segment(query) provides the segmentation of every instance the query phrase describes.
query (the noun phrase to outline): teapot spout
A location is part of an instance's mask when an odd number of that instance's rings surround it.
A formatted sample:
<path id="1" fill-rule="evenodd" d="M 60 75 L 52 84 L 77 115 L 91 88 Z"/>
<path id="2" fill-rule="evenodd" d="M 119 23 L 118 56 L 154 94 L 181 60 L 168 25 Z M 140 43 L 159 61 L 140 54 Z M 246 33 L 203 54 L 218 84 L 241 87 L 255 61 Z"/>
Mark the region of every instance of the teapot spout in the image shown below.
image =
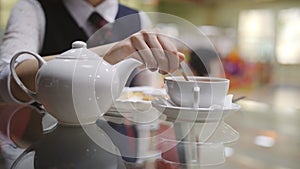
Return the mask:
<path id="1" fill-rule="evenodd" d="M 120 62 L 115 65 L 116 67 L 116 76 L 113 77 L 118 79 L 114 79 L 114 82 L 119 82 L 118 87 L 116 89 L 116 96 L 115 98 L 119 96 L 123 89 L 130 75 L 134 70 L 136 68 L 142 65 L 143 63 L 135 59 L 132 58 L 126 59 Z"/>

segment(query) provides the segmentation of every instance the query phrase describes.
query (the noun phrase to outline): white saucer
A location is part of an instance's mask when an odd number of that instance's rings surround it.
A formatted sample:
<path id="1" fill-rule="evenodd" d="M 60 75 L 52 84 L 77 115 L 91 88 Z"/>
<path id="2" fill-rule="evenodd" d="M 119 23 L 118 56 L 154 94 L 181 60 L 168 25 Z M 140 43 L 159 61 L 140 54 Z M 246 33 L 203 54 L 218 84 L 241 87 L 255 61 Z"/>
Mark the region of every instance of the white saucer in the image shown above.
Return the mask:
<path id="1" fill-rule="evenodd" d="M 196 108 L 184 107 L 180 107 L 169 105 L 162 104 L 160 101 L 153 101 L 152 104 L 158 111 L 166 115 L 168 121 L 178 121 L 199 122 L 205 122 L 222 120 L 225 117 L 234 112 L 238 111 L 240 108 L 239 104 L 232 103 L 230 107 L 222 107 L 216 108 L 212 107 L 208 108 Z"/>

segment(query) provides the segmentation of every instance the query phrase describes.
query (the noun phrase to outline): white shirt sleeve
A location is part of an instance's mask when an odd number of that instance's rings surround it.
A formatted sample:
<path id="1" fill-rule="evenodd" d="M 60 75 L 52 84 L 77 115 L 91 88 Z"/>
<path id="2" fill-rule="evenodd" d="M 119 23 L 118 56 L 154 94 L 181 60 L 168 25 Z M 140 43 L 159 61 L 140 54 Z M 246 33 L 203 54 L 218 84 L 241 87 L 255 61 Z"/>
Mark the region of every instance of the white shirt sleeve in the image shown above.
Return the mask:
<path id="1" fill-rule="evenodd" d="M 12 95 L 10 91 L 10 71 L 9 67 L 10 61 L 14 54 L 21 51 L 25 51 L 25 50 L 38 53 L 40 51 L 43 44 L 43 41 L 45 29 L 45 18 L 44 13 L 39 3 L 35 0 L 21 0 L 17 2 L 12 11 L 3 37 L 3 42 L 0 48 L 0 101 L 13 102 L 18 102 Z M 24 60 L 29 58 L 31 56 L 22 56 L 18 61 L 18 63 Z"/>

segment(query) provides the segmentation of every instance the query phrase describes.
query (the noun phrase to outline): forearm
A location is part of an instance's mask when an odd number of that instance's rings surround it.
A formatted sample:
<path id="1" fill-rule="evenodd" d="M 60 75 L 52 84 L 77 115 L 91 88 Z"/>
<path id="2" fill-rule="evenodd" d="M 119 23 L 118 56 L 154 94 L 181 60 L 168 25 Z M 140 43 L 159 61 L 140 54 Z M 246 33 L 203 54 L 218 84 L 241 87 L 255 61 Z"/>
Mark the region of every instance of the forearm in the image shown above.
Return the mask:
<path id="1" fill-rule="evenodd" d="M 11 12 L 11 14 L 3 38 L 3 40 L 0 51 L 0 67 L 1 75 L 0 79 L 2 82 L 0 88 L 4 92 L 0 94 L 4 101 L 10 102 L 15 100 L 12 94 L 17 95 L 22 94 L 27 97 L 19 100 L 24 100 L 28 99 L 27 95 L 15 84 L 14 80 L 10 76 L 9 63 L 13 55 L 18 52 L 23 51 L 29 51 L 37 53 L 41 50 L 41 44 L 43 44 L 44 29 L 45 25 L 45 20 L 43 11 L 38 1 L 18 1 Z M 26 60 L 30 59 L 30 56 L 22 56 L 17 62 L 20 67 L 26 67 L 27 75 L 30 74 L 32 68 L 34 67 L 28 66 L 20 66 L 24 63 L 30 63 Z M 20 74 L 22 81 L 29 81 L 28 76 L 24 76 Z M 18 99 L 20 97 L 15 97 Z M 22 71 L 18 71 L 19 73 Z"/>
<path id="2" fill-rule="evenodd" d="M 118 43 L 117 42 L 113 43 L 108 44 L 95 47 L 89 49 L 92 51 L 96 53 L 100 56 L 103 57 L 107 54 L 110 49 Z"/>
<path id="3" fill-rule="evenodd" d="M 18 65 L 16 68 L 16 72 L 18 76 L 25 86 L 29 89 L 33 91 L 35 91 L 36 88 L 35 83 L 35 79 L 38 69 L 38 64 L 37 60 L 33 59 L 28 59 L 18 64 Z M 10 86 L 12 95 L 18 100 L 25 102 L 29 101 L 31 99 L 19 86 L 11 76 L 11 81 Z M 53 59 L 58 55 L 54 55 L 52 56 L 42 57 L 47 61 L 48 61 Z"/>

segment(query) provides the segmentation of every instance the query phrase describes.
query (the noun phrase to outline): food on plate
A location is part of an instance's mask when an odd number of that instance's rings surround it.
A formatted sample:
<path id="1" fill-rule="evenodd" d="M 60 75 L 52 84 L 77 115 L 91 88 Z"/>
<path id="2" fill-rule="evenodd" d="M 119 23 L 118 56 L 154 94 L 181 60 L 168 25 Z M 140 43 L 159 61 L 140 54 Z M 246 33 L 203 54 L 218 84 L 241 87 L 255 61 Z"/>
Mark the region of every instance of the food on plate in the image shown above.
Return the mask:
<path id="1" fill-rule="evenodd" d="M 161 89 L 157 89 L 149 87 L 132 87 L 130 88 L 125 88 L 118 99 L 119 100 L 126 100 L 143 101 L 151 101 L 156 100 L 158 96 L 167 97 L 166 93 L 165 91 Z"/>

